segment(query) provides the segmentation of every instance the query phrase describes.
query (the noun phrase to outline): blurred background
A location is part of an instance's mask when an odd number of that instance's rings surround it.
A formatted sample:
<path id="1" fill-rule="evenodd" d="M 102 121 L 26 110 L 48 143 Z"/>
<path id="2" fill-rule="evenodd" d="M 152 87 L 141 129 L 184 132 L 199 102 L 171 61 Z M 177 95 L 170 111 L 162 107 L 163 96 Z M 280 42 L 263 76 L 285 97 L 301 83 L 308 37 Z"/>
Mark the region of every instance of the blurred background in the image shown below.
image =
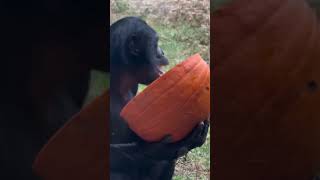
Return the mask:
<path id="1" fill-rule="evenodd" d="M 210 0 L 173 0 L 169 1 L 163 0 L 111 0 L 110 3 L 110 22 L 111 24 L 119 19 L 128 16 L 137 16 L 143 19 L 159 33 L 159 45 L 163 50 L 166 56 L 170 60 L 170 65 L 166 67 L 166 71 L 170 69 L 174 66 L 188 57 L 199 52 L 203 59 L 209 63 L 210 63 L 210 26 Z M 205 180 L 210 179 L 210 131 L 208 134 L 206 143 L 201 147 L 193 150 L 185 156 L 178 160 L 175 172 L 174 180 Z M 145 87 L 141 85 L 139 89 L 140 93 Z"/>

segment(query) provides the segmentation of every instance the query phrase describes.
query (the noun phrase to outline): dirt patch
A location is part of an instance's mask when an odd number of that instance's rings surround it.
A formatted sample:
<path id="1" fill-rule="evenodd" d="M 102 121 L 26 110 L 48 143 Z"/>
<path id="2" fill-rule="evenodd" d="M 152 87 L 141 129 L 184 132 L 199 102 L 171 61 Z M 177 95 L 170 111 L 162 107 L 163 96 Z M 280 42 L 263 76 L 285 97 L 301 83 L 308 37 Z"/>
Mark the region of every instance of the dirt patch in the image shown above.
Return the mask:
<path id="1" fill-rule="evenodd" d="M 199 27 L 200 26 L 209 29 L 210 21 L 210 0 L 174 0 L 170 1 L 162 0 L 127 0 L 129 1 L 121 0 L 111 0 L 111 11 L 126 11 L 128 8 L 136 14 L 139 14 L 143 16 L 148 16 L 148 18 L 155 19 L 167 22 L 188 21 L 192 25 Z M 111 14 L 118 13 L 116 12 L 111 12 Z"/>

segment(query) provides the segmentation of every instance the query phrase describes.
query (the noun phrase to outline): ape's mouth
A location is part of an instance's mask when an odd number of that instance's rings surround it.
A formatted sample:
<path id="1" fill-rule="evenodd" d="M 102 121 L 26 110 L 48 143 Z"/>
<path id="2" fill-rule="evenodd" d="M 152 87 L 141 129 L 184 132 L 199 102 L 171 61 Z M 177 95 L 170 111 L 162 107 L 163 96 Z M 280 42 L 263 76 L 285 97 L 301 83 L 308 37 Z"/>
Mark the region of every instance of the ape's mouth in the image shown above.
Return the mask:
<path id="1" fill-rule="evenodd" d="M 157 68 L 157 72 L 159 76 L 162 76 L 164 73 L 164 68 L 163 70 L 164 65 L 160 65 L 155 68 Z"/>
<path id="2" fill-rule="evenodd" d="M 140 83 L 147 85 L 148 85 L 163 75 L 165 72 L 163 68 L 166 65 L 155 65 L 149 75 L 151 76 L 143 77 L 141 78 L 145 79 L 141 82 Z"/>

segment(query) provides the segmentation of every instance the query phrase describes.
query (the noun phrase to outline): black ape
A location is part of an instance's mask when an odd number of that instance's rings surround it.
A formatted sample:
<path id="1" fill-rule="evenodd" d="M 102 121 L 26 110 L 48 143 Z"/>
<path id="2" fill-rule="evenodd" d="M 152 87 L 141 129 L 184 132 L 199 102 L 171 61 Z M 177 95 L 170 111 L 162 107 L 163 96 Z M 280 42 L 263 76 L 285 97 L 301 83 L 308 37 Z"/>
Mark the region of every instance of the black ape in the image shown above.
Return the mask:
<path id="1" fill-rule="evenodd" d="M 0 108 L 0 180 L 32 180 L 39 179 L 32 172 L 32 165 L 34 158 L 53 133 L 59 128 L 75 113 L 79 111 L 87 92 L 91 68 L 97 68 L 107 70 L 108 65 L 106 58 L 105 26 L 107 23 L 105 15 L 106 2 L 93 1 L 53 0 L 36 0 L 32 1 L 14 0 L 3 0 L 0 7 L 1 28 L 4 32 L 0 33 L 2 46 L 0 55 L 2 69 L 0 73 L 1 82 L 0 95 L 1 99 Z"/>
<path id="2" fill-rule="evenodd" d="M 110 111 L 111 115 L 110 130 L 110 162 L 111 180 L 150 180 L 167 180 L 171 179 L 174 171 L 175 161 L 178 157 L 186 153 L 193 148 L 201 146 L 204 143 L 208 128 L 208 122 L 199 124 L 187 138 L 177 143 L 170 143 L 170 136 L 164 138 L 161 142 L 155 143 L 146 143 L 134 133 L 120 116 L 120 110 L 137 94 L 138 83 L 149 84 L 162 74 L 161 67 L 167 65 L 168 61 L 164 55 L 162 50 L 158 47 L 158 37 L 156 32 L 142 20 L 136 17 L 128 17 L 122 19 L 110 26 L 110 69 L 111 73 L 110 90 Z"/>

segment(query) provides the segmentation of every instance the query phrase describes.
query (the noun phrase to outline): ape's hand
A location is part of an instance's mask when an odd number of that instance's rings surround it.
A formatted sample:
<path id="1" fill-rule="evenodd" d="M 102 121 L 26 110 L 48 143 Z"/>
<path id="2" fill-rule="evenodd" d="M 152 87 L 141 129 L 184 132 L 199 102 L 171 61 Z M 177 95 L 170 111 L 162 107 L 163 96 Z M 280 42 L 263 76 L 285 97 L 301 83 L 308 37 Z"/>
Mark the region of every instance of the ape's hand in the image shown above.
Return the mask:
<path id="1" fill-rule="evenodd" d="M 208 131 L 209 126 L 209 122 L 210 121 L 206 120 L 203 122 L 199 123 L 187 137 L 180 141 L 179 142 L 171 143 L 171 136 L 169 135 L 164 138 L 160 142 L 154 143 L 144 143 L 140 144 L 141 150 L 145 156 L 151 159 L 156 160 L 173 160 L 186 154 L 191 150 L 204 144 Z"/>

